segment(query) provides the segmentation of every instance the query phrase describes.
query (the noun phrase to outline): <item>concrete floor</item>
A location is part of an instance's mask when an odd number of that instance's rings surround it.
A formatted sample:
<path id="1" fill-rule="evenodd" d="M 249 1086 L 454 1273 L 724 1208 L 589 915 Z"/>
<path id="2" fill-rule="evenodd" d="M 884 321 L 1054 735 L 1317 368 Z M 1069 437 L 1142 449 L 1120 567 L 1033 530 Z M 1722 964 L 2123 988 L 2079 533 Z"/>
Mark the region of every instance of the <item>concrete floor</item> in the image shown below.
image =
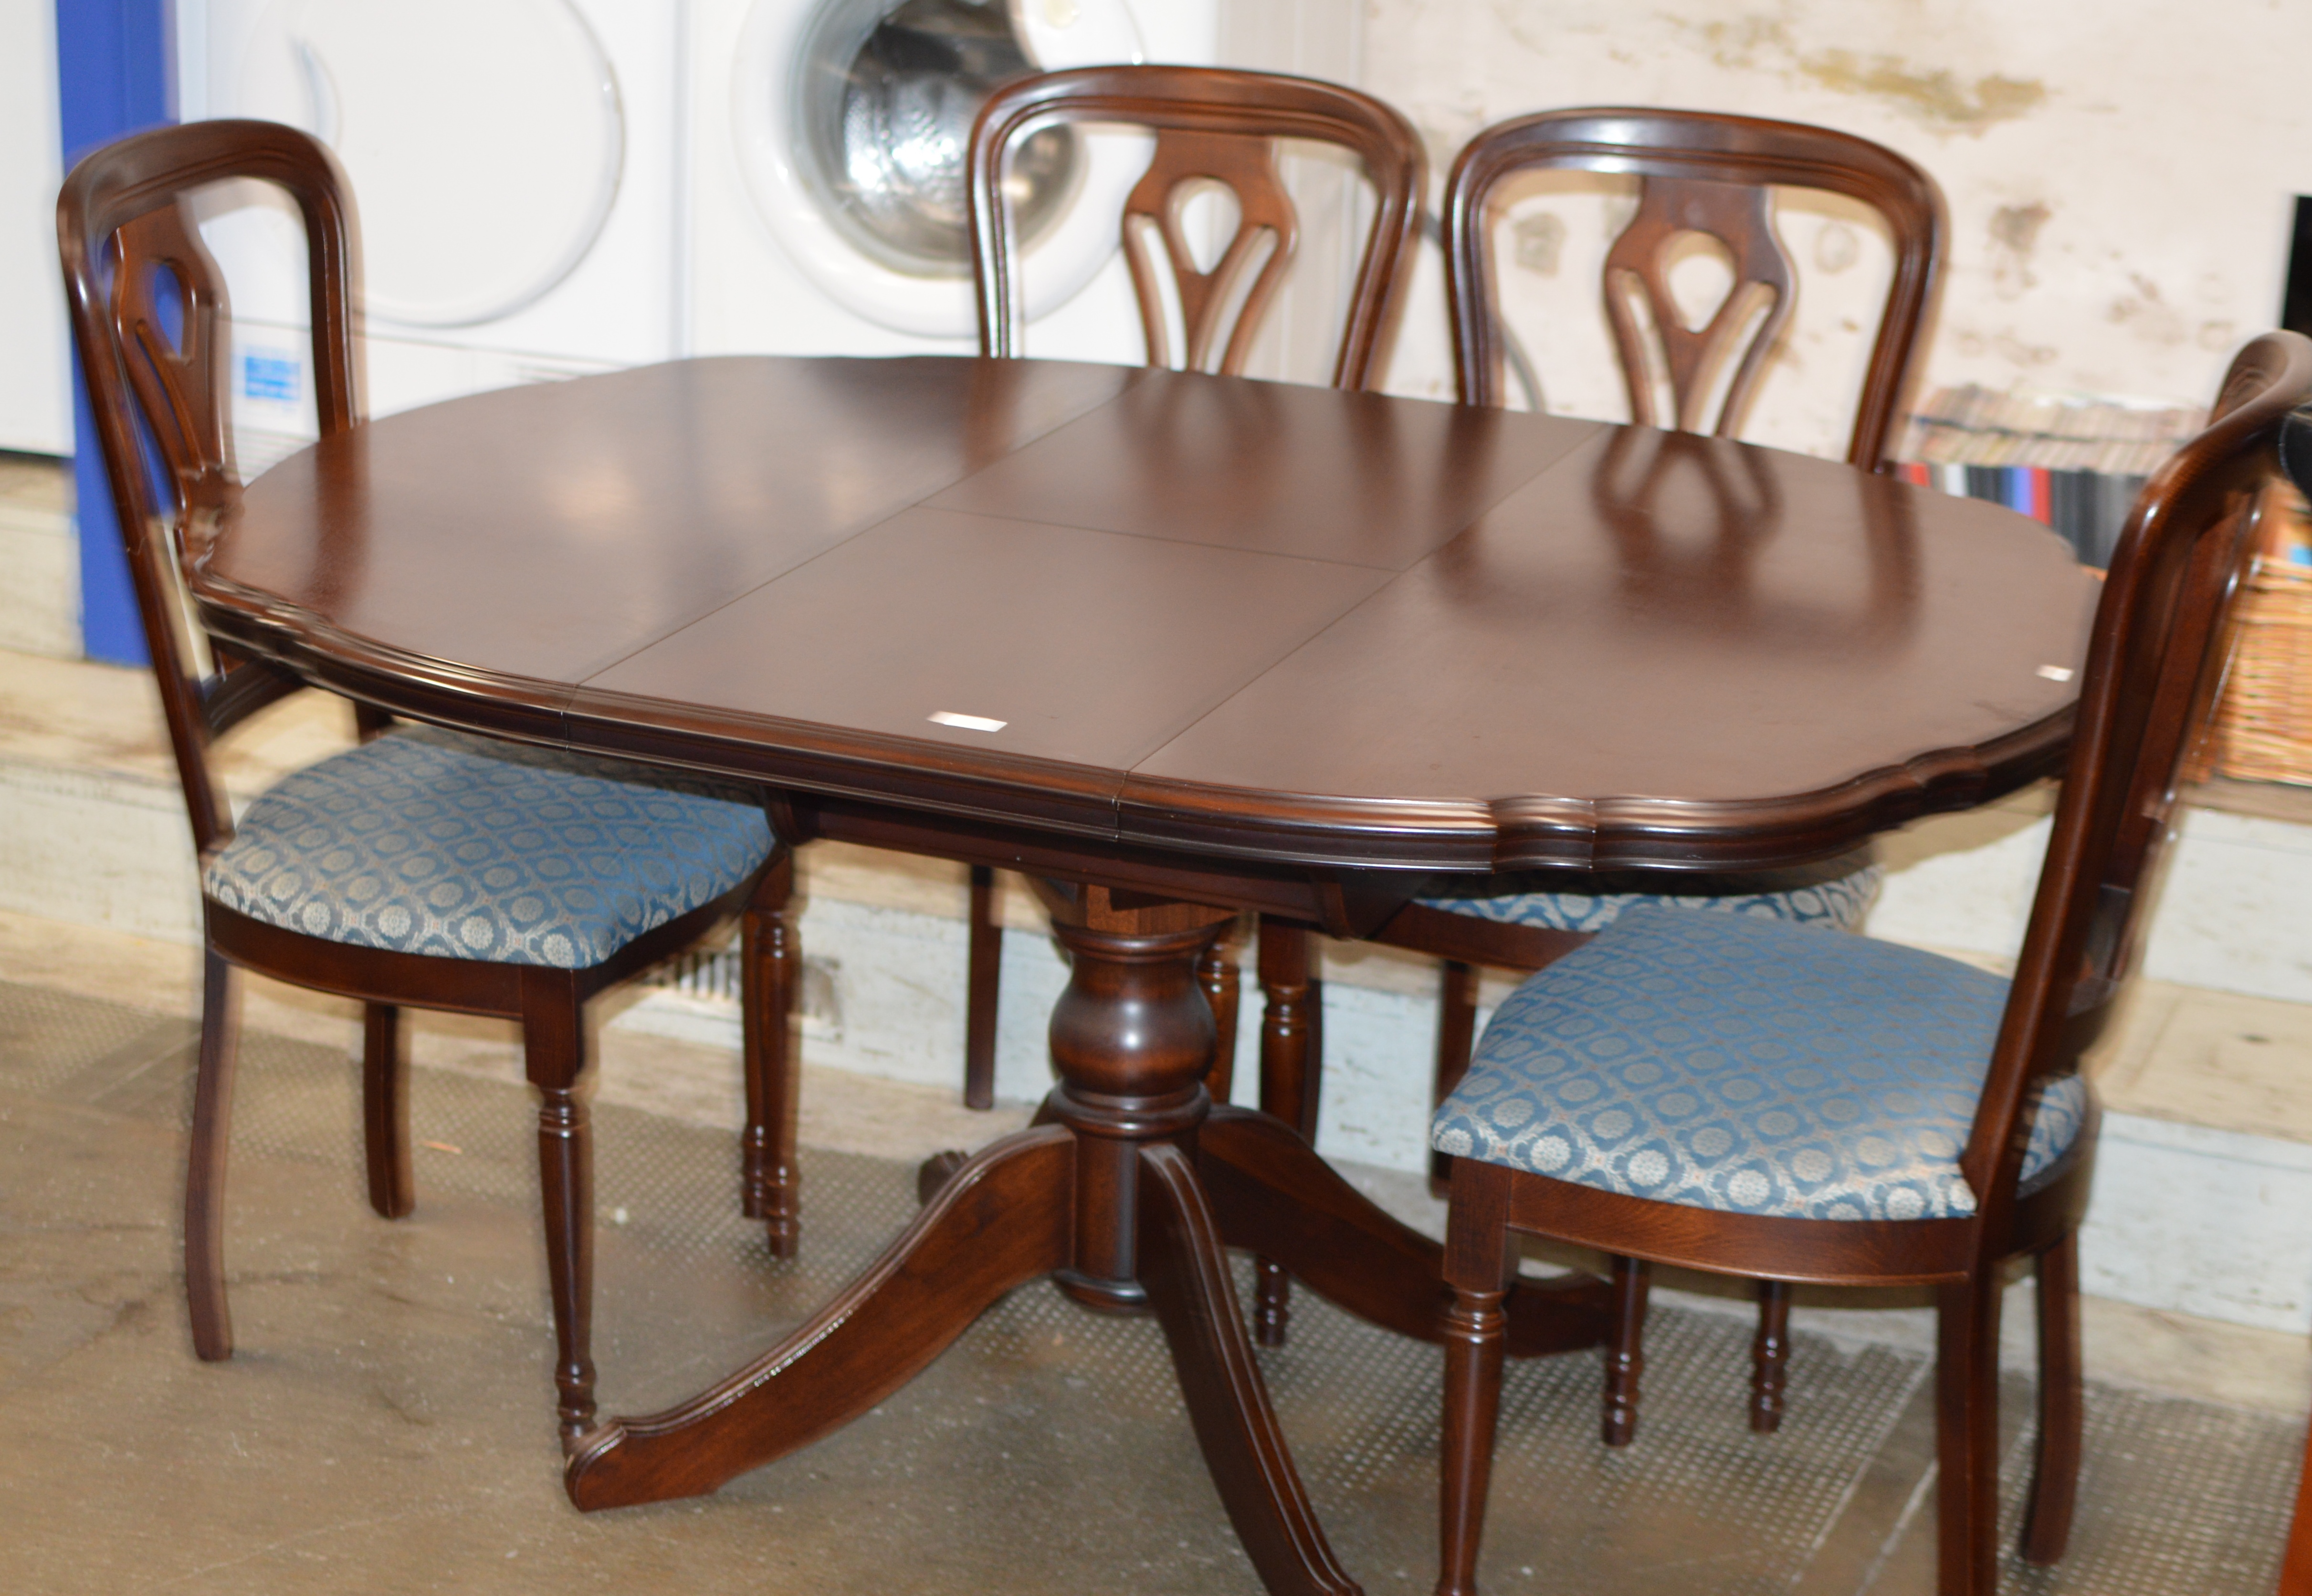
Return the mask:
<path id="1" fill-rule="evenodd" d="M 1039 1286 L 1015 1293 L 919 1381 L 843 1434 L 702 1501 L 582 1518 L 560 1495 L 526 1093 L 482 1070 L 420 1069 L 414 1100 L 421 1207 L 407 1222 L 378 1222 L 359 1201 L 355 1075 L 339 1044 L 253 1030 L 237 1105 L 229 1260 L 240 1351 L 228 1365 L 197 1364 L 183 1327 L 175 1221 L 191 1029 L 183 1016 L 26 982 L 0 982 L 0 1588 L 13 1592 L 1250 1591 L 1255 1588 L 1180 1419 L 1168 1361 L 1152 1325 L 1085 1316 Z M 1516 1366 L 1509 1389 L 1486 1570 L 1493 1591 L 1918 1592 L 1931 1589 L 1931 1434 L 1926 1358 L 1902 1344 L 1801 1335 L 1783 1433 L 1755 1438 L 1741 1425 L 1748 1328 L 1739 1316 L 1672 1299 L 1655 1314 L 1640 1441 L 1613 1454 L 1595 1443 L 1596 1363 L 1584 1355 Z M 735 1153 L 727 1132 L 600 1095 L 600 1242 L 597 1345 L 606 1412 L 650 1411 L 709 1383 L 796 1322 L 906 1218 L 916 1147 L 957 1112 L 890 1087 L 846 1105 L 851 1150 L 809 1153 L 805 1257 L 774 1266 L 734 1213 Z M 2034 1592 L 2266 1592 L 2274 1575 L 2301 1420 L 2134 1387 L 2097 1384 L 2074 1554 L 2052 1574 L 2009 1566 L 2008 1589 Z M 1263 1363 L 1314 1500 L 1344 1560 L 1373 1591 L 1425 1590 L 1433 1565 L 1436 1355 L 1304 1302 L 1291 1346 Z M 2024 1483 L 2027 1382 L 2008 1379 L 2010 1506 Z"/>

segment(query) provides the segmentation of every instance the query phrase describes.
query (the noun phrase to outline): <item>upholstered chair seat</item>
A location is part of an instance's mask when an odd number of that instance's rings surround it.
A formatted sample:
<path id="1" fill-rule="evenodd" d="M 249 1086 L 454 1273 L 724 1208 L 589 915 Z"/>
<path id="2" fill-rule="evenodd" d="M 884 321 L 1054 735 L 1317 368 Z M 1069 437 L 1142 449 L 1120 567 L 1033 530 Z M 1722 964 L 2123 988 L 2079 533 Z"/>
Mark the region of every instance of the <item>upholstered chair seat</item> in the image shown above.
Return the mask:
<path id="1" fill-rule="evenodd" d="M 582 1083 L 592 1059 L 591 999 L 737 924 L 747 1118 L 740 1141 L 740 1199 L 776 1257 L 793 1256 L 798 1238 L 794 1085 L 800 958 L 788 840 L 774 837 L 758 793 L 715 788 L 675 774 L 403 724 L 375 704 L 354 706 L 363 743 L 286 778 L 237 816 L 213 757 L 215 740 L 302 685 L 289 667 L 236 640 L 196 647 L 199 618 L 182 585 L 232 515 L 242 482 L 231 450 L 232 324 L 222 273 L 203 242 L 188 197 L 231 180 L 267 186 L 291 203 L 302 224 L 313 419 L 325 448 L 361 425 L 355 308 L 358 266 L 350 199 L 331 153 L 309 135 L 279 124 L 220 118 L 146 130 L 84 156 L 57 200 L 57 240 L 91 425 L 82 445 L 100 450 L 201 868 L 205 940 L 201 1030 L 185 1184 L 184 1273 L 194 1351 L 212 1362 L 233 1353 L 224 1253 L 227 1171 L 242 970 L 360 1003 L 363 1124 L 369 1202 L 381 1218 L 401 1219 L 415 1207 L 406 1007 L 492 1017 L 519 1025 L 525 1075 L 535 1091 L 542 1232 L 554 1325 L 557 1428 L 568 1446 L 592 1428 L 592 1136 Z M 330 545 L 342 560 L 312 591 L 345 593 L 360 569 L 358 528 Z"/>
<path id="2" fill-rule="evenodd" d="M 232 840 L 209 863 L 202 883 L 209 898 L 257 920 L 331 942 L 425 955 L 576 969 L 600 965 L 642 934 L 734 890 L 763 867 L 775 845 L 759 802 L 736 791 L 617 762 L 407 724 L 289 776 L 250 805 Z"/>
<path id="3" fill-rule="evenodd" d="M 1976 1203 L 1958 1168 L 2009 993 L 2007 980 L 1933 953 L 1759 916 L 1645 908 L 1630 909 L 1594 940 L 1524 982 L 1493 1017 L 1466 1075 L 1432 1120 L 1436 1149 L 1619 1194 L 1721 1212 L 1822 1220 L 1917 1220 L 1972 1215 Z M 2021 1171 L 2024 1192 L 2069 1149 L 2084 1118 L 2088 1088 L 2075 1074 L 2052 1082 L 2038 1107 Z"/>

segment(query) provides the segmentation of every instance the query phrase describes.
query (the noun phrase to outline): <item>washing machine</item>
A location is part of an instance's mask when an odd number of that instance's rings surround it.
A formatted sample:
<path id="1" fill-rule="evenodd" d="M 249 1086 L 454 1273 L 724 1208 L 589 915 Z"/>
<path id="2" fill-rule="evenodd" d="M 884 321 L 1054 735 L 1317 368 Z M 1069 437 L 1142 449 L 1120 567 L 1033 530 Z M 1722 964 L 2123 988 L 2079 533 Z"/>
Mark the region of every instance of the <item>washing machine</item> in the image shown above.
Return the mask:
<path id="1" fill-rule="evenodd" d="M 375 415 L 489 388 L 669 358 L 682 352 L 679 96 L 687 0 L 178 0 L 180 100 L 186 118 L 254 116 L 298 126 L 330 145 L 351 179 L 362 228 L 365 395 Z M 232 288 L 235 435 L 246 472 L 311 433 L 311 397 L 305 366 L 302 242 L 294 213 L 277 191 L 252 183 L 209 191 L 199 205 L 202 232 Z"/>
<path id="2" fill-rule="evenodd" d="M 994 84 L 1024 72 L 1124 61 L 1212 65 L 1222 59 L 1225 0 L 694 0 L 691 145 L 694 162 L 689 343 L 698 352 L 853 353 L 964 352 L 976 347 L 976 324 L 967 253 L 965 157 L 973 115 Z M 1143 355 L 1137 313 L 1117 242 L 1121 206 L 1152 147 L 1144 134 L 1053 130 L 1030 142 L 1018 160 L 1029 354 L 1134 364 Z"/>
<path id="3" fill-rule="evenodd" d="M 304 127 L 334 148 L 352 180 L 362 229 L 366 398 L 372 415 L 495 387 L 703 353 L 968 352 L 976 336 L 964 228 L 964 157 L 973 116 L 993 85 L 1024 72 L 1121 61 L 1238 65 L 1353 78 L 1356 0 L 177 0 L 180 100 L 186 118 L 255 116 Z M 1117 243 L 1121 205 L 1152 147 L 1145 134 L 1076 128 L 1041 135 L 1020 161 L 1029 354 L 1135 364 L 1143 356 L 1137 311 Z M 243 472 L 251 474 L 312 434 L 302 232 L 278 192 L 248 183 L 210 190 L 198 206 L 201 230 L 233 290 L 235 438 Z"/>

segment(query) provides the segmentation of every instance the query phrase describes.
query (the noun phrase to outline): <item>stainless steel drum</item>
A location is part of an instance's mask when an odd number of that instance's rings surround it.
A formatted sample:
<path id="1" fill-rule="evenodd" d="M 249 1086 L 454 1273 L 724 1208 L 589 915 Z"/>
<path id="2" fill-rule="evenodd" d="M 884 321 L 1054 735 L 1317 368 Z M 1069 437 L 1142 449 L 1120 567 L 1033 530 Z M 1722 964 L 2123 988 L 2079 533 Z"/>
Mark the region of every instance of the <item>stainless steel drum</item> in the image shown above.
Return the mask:
<path id="1" fill-rule="evenodd" d="M 832 0 L 817 13 L 795 66 L 793 145 L 801 175 L 844 238 L 863 255 L 892 270 L 920 276 L 961 276 L 968 273 L 967 160 L 971 124 L 991 92 L 1002 83 L 1036 70 L 1011 3 L 999 0 Z M 1022 195 L 1018 203 L 1023 244 L 1030 243 L 1064 212 L 1083 165 L 1074 135 L 1051 128 L 1030 138 L 1015 157 L 1010 179 Z"/>

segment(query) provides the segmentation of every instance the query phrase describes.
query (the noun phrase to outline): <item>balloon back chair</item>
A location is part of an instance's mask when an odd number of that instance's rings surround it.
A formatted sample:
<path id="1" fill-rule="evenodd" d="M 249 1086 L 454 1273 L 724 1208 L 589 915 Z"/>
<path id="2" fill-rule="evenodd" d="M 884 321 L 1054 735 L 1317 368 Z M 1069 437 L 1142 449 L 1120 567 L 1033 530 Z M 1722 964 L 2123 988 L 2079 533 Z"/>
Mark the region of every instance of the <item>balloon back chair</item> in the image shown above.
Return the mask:
<path id="1" fill-rule="evenodd" d="M 2066 772 L 2023 948 L 2011 981 L 1928 952 L 1767 918 L 1652 907 L 1632 908 L 1590 942 L 1525 981 L 1493 1016 L 1469 1070 L 1434 1118 L 1432 1144 L 1454 1156 L 1445 1270 L 1454 1296 L 1447 1337 L 1440 1593 L 1473 1592 L 1502 1366 L 1504 1295 L 1516 1289 L 1515 1232 L 1544 1235 L 1616 1256 L 1777 1282 L 1933 1286 L 1938 1315 L 1939 1590 L 1946 1596 L 1990 1596 L 1996 1585 L 1998 1332 L 2005 1261 L 2036 1258 L 2040 1367 L 2037 1452 L 2021 1551 L 2034 1564 L 2059 1560 L 2068 1537 L 2082 1432 L 2075 1236 L 2086 1206 L 2097 1117 L 2079 1059 L 2108 1022 L 2134 966 L 2186 752 L 2205 723 L 2228 661 L 2233 602 L 2255 553 L 2256 509 L 2290 411 L 2312 399 L 2312 340 L 2278 332 L 2253 341 L 2234 362 L 2208 427 L 2151 478 L 2124 531 L 2094 621 Z M 1607 1401 L 1636 1399 L 1633 1370 Z"/>
<path id="2" fill-rule="evenodd" d="M 257 180 L 285 189 L 302 214 L 306 237 L 316 412 L 325 435 L 349 429 L 358 417 L 353 322 L 357 242 L 349 195 L 329 154 L 302 132 L 267 123 L 219 119 L 144 132 L 92 153 L 72 171 L 57 203 L 58 236 L 72 324 L 197 855 L 206 934 L 203 1015 L 185 1209 L 186 1284 L 196 1352 L 206 1360 L 232 1355 L 222 1228 L 241 969 L 362 1002 L 367 1194 L 379 1215 L 398 1219 L 413 1209 L 403 1005 L 519 1021 L 528 1077 L 541 1097 L 538 1132 L 556 1355 L 559 1427 L 566 1443 L 589 1428 L 594 1411 L 590 1331 L 592 1218 L 591 1129 L 580 1084 L 589 1062 L 586 1001 L 740 916 L 750 1124 L 793 1124 L 791 1001 L 798 953 L 784 916 L 791 866 L 755 795 L 627 766 L 360 715 L 359 745 L 285 778 L 234 818 L 211 745 L 246 716 L 304 685 L 282 667 L 209 641 L 189 617 L 180 580 L 229 530 L 240 488 L 227 442 L 229 322 L 224 288 L 182 201 L 193 189 L 230 180 Z M 767 1161 L 772 1136 L 757 1130 L 742 1156 L 743 1202 L 791 1245 L 793 1171 Z"/>
<path id="3" fill-rule="evenodd" d="M 1426 162 L 1417 134 L 1395 109 L 1353 89 L 1309 79 L 1238 70 L 1115 65 L 1021 78 L 992 94 L 975 126 L 970 158 L 970 230 L 983 355 L 1014 358 L 1025 353 L 1019 222 L 1003 177 L 1022 146 L 1078 123 L 1143 128 L 1155 134 L 1152 162 L 1125 200 L 1121 240 L 1142 319 L 1147 364 L 1233 376 L 1242 374 L 1300 243 L 1300 218 L 1278 165 L 1280 140 L 1326 144 L 1356 157 L 1373 189 L 1374 207 L 1348 301 L 1330 385 L 1352 390 L 1376 387 L 1383 373 L 1419 227 Z M 1262 1108 L 1314 1137 L 1322 1002 L 1307 929 L 1264 916 L 1258 933 L 1258 970 L 1265 999 L 1260 1058 Z M 991 1081 L 999 938 L 987 867 L 974 867 L 968 1099 Z M 1208 951 L 1199 974 L 1215 1013 L 1219 1040 L 1208 1091 L 1224 1103 L 1231 1091 L 1239 979 L 1222 938 Z M 1235 200 L 1237 224 L 1207 270 L 1191 246 L 1187 207 L 1196 196 L 1217 186 Z M 1265 1345 L 1282 1341 L 1287 1280 L 1279 1266 L 1262 1261 L 1255 1323 Z M 1181 347 L 1173 348 L 1170 309 L 1177 306 Z"/>
<path id="4" fill-rule="evenodd" d="M 1459 396 L 1463 404 L 1502 405 L 1510 337 L 1502 313 L 1495 248 L 1503 185 L 1535 171 L 1613 174 L 1638 179 L 1635 210 L 1604 257 L 1602 299 L 1634 423 L 1733 437 L 1747 418 L 1776 342 L 1791 322 L 1799 274 L 1774 225 L 1776 189 L 1814 189 L 1863 203 L 1885 223 L 1894 262 L 1856 403 L 1846 459 L 1865 470 L 1879 469 L 1935 289 L 1946 231 L 1941 197 L 1931 177 L 1903 156 L 1861 138 L 1817 127 L 1702 113 L 1611 109 L 1557 111 L 1516 118 L 1480 132 L 1458 155 L 1446 187 L 1443 232 Z M 1481 968 L 1537 971 L 1637 906 L 1707 908 L 1859 932 L 1882 876 L 1869 849 L 1812 864 L 1765 873 L 1695 876 L 1666 893 L 1659 876 L 1479 878 L 1411 904 L 1379 933 L 1378 940 L 1444 959 L 1432 1100 L 1441 1101 L 1468 1065 Z M 1688 327 L 1669 286 L 1674 254 L 1695 233 L 1717 241 L 1732 262 L 1733 282 L 1706 322 Z M 1788 1296 L 1780 1283 L 1763 1283 L 1752 1423 L 1765 1431 L 1780 1423 Z M 1620 1298 L 1628 1329 L 1612 1357 L 1637 1357 L 1647 1278 L 1642 1266 L 1622 1269 Z M 1603 1431 L 1608 1445 L 1628 1442 L 1633 1414 L 1611 1411 Z M 1432 1180 L 1441 1194 L 1449 1177 L 1449 1159 L 1432 1154 Z"/>

